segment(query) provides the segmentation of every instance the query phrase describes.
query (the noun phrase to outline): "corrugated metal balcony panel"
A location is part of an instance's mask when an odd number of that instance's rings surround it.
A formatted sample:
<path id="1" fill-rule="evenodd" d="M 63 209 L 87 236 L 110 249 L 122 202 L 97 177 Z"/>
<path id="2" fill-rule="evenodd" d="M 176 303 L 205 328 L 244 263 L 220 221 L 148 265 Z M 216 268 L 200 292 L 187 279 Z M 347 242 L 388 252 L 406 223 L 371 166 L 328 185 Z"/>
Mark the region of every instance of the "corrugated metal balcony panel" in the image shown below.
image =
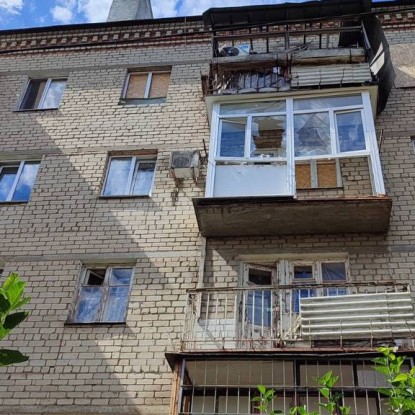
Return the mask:
<path id="1" fill-rule="evenodd" d="M 360 64 L 334 65 L 312 66 L 293 66 L 291 72 L 292 77 L 291 84 L 292 87 L 305 87 L 325 85 L 365 84 L 372 82 L 372 77 L 369 65 L 368 63 L 364 63 Z"/>
<path id="2" fill-rule="evenodd" d="M 398 293 L 383 293 L 326 297 L 303 298 L 300 300 L 301 308 L 300 314 L 302 337 L 306 339 L 316 340 L 322 338 L 331 339 L 352 337 L 357 338 L 388 338 L 398 335 L 402 337 L 409 337 L 415 335 L 415 316 L 410 292 L 400 292 Z"/>

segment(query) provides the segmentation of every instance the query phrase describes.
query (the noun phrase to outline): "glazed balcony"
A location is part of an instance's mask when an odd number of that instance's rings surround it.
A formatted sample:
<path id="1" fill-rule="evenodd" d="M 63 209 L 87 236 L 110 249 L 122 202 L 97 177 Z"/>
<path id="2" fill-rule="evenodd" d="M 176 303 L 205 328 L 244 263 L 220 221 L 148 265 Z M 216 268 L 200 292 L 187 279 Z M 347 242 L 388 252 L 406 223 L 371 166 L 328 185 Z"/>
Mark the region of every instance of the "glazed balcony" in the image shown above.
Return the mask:
<path id="1" fill-rule="evenodd" d="M 391 283 L 379 284 L 359 283 L 327 284 L 320 284 L 219 289 L 211 288 L 200 289 L 189 292 L 182 344 L 182 350 L 263 350 L 296 347 L 334 347 L 352 346 L 356 340 L 368 347 L 374 347 L 380 341 L 390 340 L 413 339 L 415 335 L 415 317 L 412 297 L 407 286 Z"/>
<path id="2" fill-rule="evenodd" d="M 385 192 L 374 123 L 370 92 L 359 90 L 350 95 L 308 95 L 297 98 L 282 98 L 263 101 L 239 101 L 223 104 L 214 104 L 210 150 L 205 198 L 193 199 L 200 231 L 204 236 L 211 237 L 254 235 L 309 234 L 324 233 L 384 233 L 388 231 L 392 202 Z"/>

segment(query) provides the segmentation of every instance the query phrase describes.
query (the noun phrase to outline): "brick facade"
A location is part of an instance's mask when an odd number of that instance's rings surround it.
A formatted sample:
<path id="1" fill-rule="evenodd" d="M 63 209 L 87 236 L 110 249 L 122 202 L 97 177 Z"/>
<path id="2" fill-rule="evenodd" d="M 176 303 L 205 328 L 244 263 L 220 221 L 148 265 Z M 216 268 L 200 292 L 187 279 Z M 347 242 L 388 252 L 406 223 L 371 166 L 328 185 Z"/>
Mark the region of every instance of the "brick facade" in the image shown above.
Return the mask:
<path id="1" fill-rule="evenodd" d="M 206 74 L 211 56 L 210 38 L 202 31 L 202 21 L 194 19 L 188 24 L 178 19 L 166 23 L 157 21 L 149 27 L 108 25 L 103 28 L 8 33 L 0 34 L 3 51 L 0 62 L 0 161 L 32 158 L 41 160 L 40 169 L 29 203 L 5 203 L 0 205 L 1 236 L 0 263 L 6 272 L 16 271 L 28 282 L 27 293 L 32 297 L 30 318 L 11 334 L 3 346 L 17 348 L 31 357 L 29 363 L 0 369 L 0 414 L 71 413 L 122 413 L 146 415 L 168 414 L 172 386 L 172 375 L 164 354 L 177 349 L 183 325 L 187 290 L 198 285 L 201 242 L 191 198 L 204 196 L 206 162 L 198 181 L 186 180 L 177 188 L 168 170 L 171 150 L 200 150 L 204 156 L 204 143 L 209 144 L 210 131 L 201 85 L 201 74 Z M 414 147 L 410 137 L 415 133 L 414 89 L 394 89 L 384 112 L 377 118 L 376 129 L 384 131 L 380 153 L 387 193 L 394 200 L 389 234 L 385 235 L 313 235 L 280 237 L 230 238 L 208 240 L 204 280 L 206 286 L 224 287 L 237 284 L 240 264 L 244 257 L 260 255 L 344 253 L 348 256 L 352 281 L 394 280 L 415 285 L 412 275 L 415 267 L 415 223 L 413 218 L 415 187 Z M 82 265 L 97 264 L 133 265 L 134 281 L 125 325 L 85 326 L 66 324 L 75 301 Z M 158 154 L 151 198 L 100 198 L 109 156 L 115 153 L 130 154 L 148 151 Z M 166 103 L 150 105 L 123 105 L 119 102 L 128 68 L 155 68 L 171 66 L 171 79 Z M 68 76 L 67 87 L 59 110 L 41 111 L 14 111 L 29 76 Z M 415 19 L 407 13 L 404 20 L 397 19 L 393 26 L 385 25 L 390 43 L 413 43 Z M 353 193 L 353 182 L 364 180 L 370 189 L 365 163 L 354 160 L 363 173 L 353 177 L 357 170 L 344 173 L 351 184 L 345 191 Z M 101 44 L 85 46 L 81 42 Z M 141 42 L 133 39 L 154 39 Z"/>

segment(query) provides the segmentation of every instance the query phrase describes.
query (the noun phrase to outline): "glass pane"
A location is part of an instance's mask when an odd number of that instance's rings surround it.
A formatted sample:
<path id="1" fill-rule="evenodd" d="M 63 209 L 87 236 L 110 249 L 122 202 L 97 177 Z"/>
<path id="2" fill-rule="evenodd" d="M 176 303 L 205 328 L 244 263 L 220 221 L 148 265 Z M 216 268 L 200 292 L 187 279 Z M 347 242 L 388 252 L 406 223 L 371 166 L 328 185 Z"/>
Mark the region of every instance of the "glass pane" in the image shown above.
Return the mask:
<path id="1" fill-rule="evenodd" d="M 18 170 L 18 166 L 9 166 L 7 167 L 2 167 L 0 173 L 0 201 L 6 201 L 9 193 L 14 183 Z"/>
<path id="2" fill-rule="evenodd" d="M 257 102 L 241 104 L 242 103 L 226 104 L 220 106 L 220 114 L 223 115 L 241 114 L 245 115 L 249 114 L 275 112 L 285 112 L 285 101 L 271 101 L 269 102 Z"/>
<path id="3" fill-rule="evenodd" d="M 246 122 L 246 118 L 232 118 L 234 119 L 221 120 L 221 134 L 220 141 L 219 156 L 224 157 L 244 157 L 245 134 Z"/>
<path id="4" fill-rule="evenodd" d="M 107 178 L 104 191 L 104 196 L 117 195 L 124 195 L 128 194 L 128 180 L 132 159 L 133 158 L 112 158 L 109 166 Z"/>
<path id="5" fill-rule="evenodd" d="M 112 271 L 111 276 L 110 285 L 130 285 L 130 283 L 132 275 L 132 269 L 130 268 L 113 268 Z"/>
<path id="6" fill-rule="evenodd" d="M 99 310 L 102 294 L 101 287 L 91 287 L 82 287 L 80 292 L 78 306 L 75 318 L 75 322 L 80 322 L 85 323 L 98 321 L 99 317 Z"/>
<path id="7" fill-rule="evenodd" d="M 43 109 L 54 108 L 58 108 L 60 104 L 62 97 L 64 91 L 66 86 L 66 80 L 52 80 L 49 88 L 47 91 L 45 99 L 42 106 Z"/>
<path id="8" fill-rule="evenodd" d="M 259 157 L 263 156 L 268 157 L 285 157 L 286 151 L 285 116 L 275 116 L 273 117 L 253 117 L 252 121 L 251 144 L 251 157 Z"/>
<path id="9" fill-rule="evenodd" d="M 250 268 L 249 271 L 249 276 L 248 276 L 250 284 L 259 285 L 265 286 L 272 285 L 272 272 L 270 271 L 260 269 Z"/>
<path id="10" fill-rule="evenodd" d="M 322 276 L 323 282 L 341 281 L 345 281 L 346 279 L 346 272 L 345 263 L 343 262 L 337 262 L 335 263 L 323 263 L 322 266 Z"/>
<path id="11" fill-rule="evenodd" d="M 260 291 L 248 292 L 247 307 L 247 314 L 248 322 L 255 325 L 262 326 L 270 326 L 271 322 L 271 291 L 267 290 Z"/>
<path id="12" fill-rule="evenodd" d="M 87 271 L 86 279 L 85 283 L 90 286 L 99 286 L 103 285 L 104 281 L 105 281 L 106 269 L 91 269 Z"/>
<path id="13" fill-rule="evenodd" d="M 131 194 L 136 195 L 149 195 L 151 190 L 152 185 L 155 166 L 155 162 L 138 162 L 136 167 L 135 174 L 133 180 L 133 186 Z"/>
<path id="14" fill-rule="evenodd" d="M 352 96 L 342 96 L 328 97 L 316 98 L 298 99 L 294 100 L 294 110 L 304 110 L 319 109 L 328 108 L 349 106 L 358 105 L 363 105 L 361 95 L 356 95 Z"/>
<path id="15" fill-rule="evenodd" d="M 314 279 L 313 278 L 313 269 L 311 265 L 310 266 L 306 265 L 307 266 L 294 266 L 294 280 L 305 280 L 305 281 Z"/>
<path id="16" fill-rule="evenodd" d="M 295 150 L 295 156 L 309 156 L 331 154 L 330 127 L 329 114 L 325 112 L 317 113 L 296 115 L 294 116 Z"/>
<path id="17" fill-rule="evenodd" d="M 305 298 L 316 297 L 317 295 L 316 291 L 315 289 L 307 288 L 303 288 L 305 289 L 293 290 L 293 310 L 296 314 L 300 312 L 300 298 Z"/>
<path id="18" fill-rule="evenodd" d="M 20 107 L 20 109 L 34 109 L 38 108 L 39 103 L 46 85 L 46 80 L 31 80 L 26 91 L 24 98 Z"/>
<path id="19" fill-rule="evenodd" d="M 110 322 L 121 322 L 125 321 L 125 317 L 127 305 L 129 288 L 128 286 L 119 286 L 117 287 L 110 287 L 108 293 L 107 301 L 103 318 L 103 321 Z"/>
<path id="20" fill-rule="evenodd" d="M 31 192 L 34 185 L 39 168 L 39 162 L 25 162 L 24 166 L 14 193 L 12 199 L 14 201 L 28 201 L 30 197 Z"/>
<path id="21" fill-rule="evenodd" d="M 362 119 L 360 110 L 355 112 L 343 113 L 336 113 L 337 128 L 340 150 L 340 152 L 357 151 L 366 149 L 364 132 L 363 127 Z"/>

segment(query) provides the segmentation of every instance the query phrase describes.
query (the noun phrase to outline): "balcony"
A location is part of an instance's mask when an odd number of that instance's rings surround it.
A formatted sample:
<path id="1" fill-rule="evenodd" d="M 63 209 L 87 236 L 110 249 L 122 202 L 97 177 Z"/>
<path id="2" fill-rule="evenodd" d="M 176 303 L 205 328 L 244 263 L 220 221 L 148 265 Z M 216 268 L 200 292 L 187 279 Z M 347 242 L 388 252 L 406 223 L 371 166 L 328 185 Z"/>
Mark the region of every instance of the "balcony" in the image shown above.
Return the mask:
<path id="1" fill-rule="evenodd" d="M 356 341 L 370 348 L 387 340 L 413 339 L 415 335 L 415 316 L 412 298 L 408 286 L 392 283 L 356 283 L 299 285 L 218 289 L 212 288 L 199 289 L 189 292 L 184 331 L 182 339 L 182 350 L 262 350 L 305 347 L 342 347 L 353 345 Z"/>
<path id="2" fill-rule="evenodd" d="M 387 233 L 391 211 L 391 198 L 386 197 L 373 117 L 371 98 L 368 91 L 346 94 L 316 94 L 295 98 L 285 98 L 218 104 L 214 107 L 206 189 L 206 197 L 195 199 L 194 204 L 200 231 L 205 237 L 332 233 Z"/>

